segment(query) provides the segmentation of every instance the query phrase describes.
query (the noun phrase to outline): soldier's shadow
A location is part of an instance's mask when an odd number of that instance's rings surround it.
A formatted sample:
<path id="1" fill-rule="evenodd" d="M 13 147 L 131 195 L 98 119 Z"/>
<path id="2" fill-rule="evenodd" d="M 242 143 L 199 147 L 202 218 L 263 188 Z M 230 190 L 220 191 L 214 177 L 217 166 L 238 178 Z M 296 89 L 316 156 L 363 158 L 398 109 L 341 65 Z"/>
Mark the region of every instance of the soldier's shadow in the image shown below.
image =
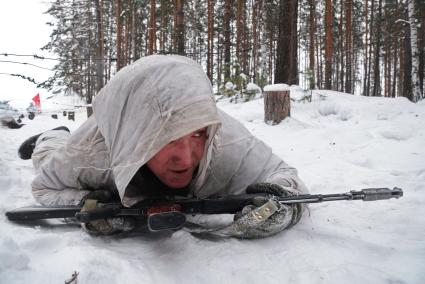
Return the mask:
<path id="1" fill-rule="evenodd" d="M 167 230 L 155 232 L 150 232 L 146 223 L 147 222 L 139 221 L 136 227 L 133 231 L 104 236 L 92 236 L 95 237 L 99 237 L 103 239 L 117 240 L 130 239 L 142 239 L 143 241 L 154 242 L 171 238 L 176 231 L 177 230 Z M 71 221 L 66 221 L 63 219 L 41 219 L 39 220 L 30 220 L 8 221 L 17 226 L 31 228 L 35 228 L 52 232 L 66 232 L 82 230 L 80 223 Z M 205 233 L 188 232 L 194 237 L 201 240 L 214 241 L 223 241 L 225 238 L 220 237 Z"/>
<path id="2" fill-rule="evenodd" d="M 77 223 L 68 223 L 63 221 L 59 221 L 55 220 L 56 221 L 48 220 L 20 220 L 18 221 L 8 221 L 15 225 L 23 227 L 44 229 L 47 230 L 59 230 L 63 231 L 65 228 L 68 232 L 70 230 L 74 230 L 80 228 L 80 225 Z"/>

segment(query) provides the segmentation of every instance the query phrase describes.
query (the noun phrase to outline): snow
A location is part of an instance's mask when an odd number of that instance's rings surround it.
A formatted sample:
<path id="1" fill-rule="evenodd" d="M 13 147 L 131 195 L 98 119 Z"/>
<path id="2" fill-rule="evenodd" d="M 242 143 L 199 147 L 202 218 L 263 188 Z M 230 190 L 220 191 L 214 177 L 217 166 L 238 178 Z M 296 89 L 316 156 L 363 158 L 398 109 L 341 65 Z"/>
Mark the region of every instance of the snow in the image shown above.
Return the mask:
<path id="1" fill-rule="evenodd" d="M 53 98 L 42 103 L 45 113 L 36 116 L 34 120 L 23 119 L 24 126 L 19 129 L 0 128 L 0 189 L 0 283 L 62 283 L 78 271 L 78 283 L 374 283 L 425 283 L 425 112 L 424 103 L 413 104 L 403 98 L 394 99 L 363 97 L 328 91 L 316 90 L 313 94 L 311 103 L 291 102 L 291 117 L 274 126 L 264 124 L 263 99 L 237 104 L 222 101 L 218 103 L 220 108 L 240 120 L 249 130 L 268 144 L 288 163 L 298 169 L 300 175 L 312 193 L 340 193 L 370 187 L 401 187 L 404 191 L 403 198 L 373 202 L 352 201 L 312 204 L 296 226 L 273 237 L 256 240 L 223 239 L 219 240 L 200 239 L 183 230 L 170 234 L 139 233 L 124 237 L 90 237 L 77 226 L 66 225 L 58 221 L 17 224 L 8 221 L 4 215 L 5 211 L 21 206 L 35 204 L 30 192 L 30 184 L 35 175 L 30 161 L 20 160 L 16 154 L 19 144 L 29 136 L 64 124 L 74 131 L 86 118 L 84 108 L 76 108 L 76 122 L 61 115 L 61 110 L 80 104 L 71 97 Z M 58 120 L 50 118 L 52 113 L 58 113 Z"/>
<path id="2" fill-rule="evenodd" d="M 228 81 L 225 83 L 225 88 L 228 90 L 232 90 L 236 87 L 232 82 Z"/>
<path id="3" fill-rule="evenodd" d="M 273 84 L 271 85 L 267 85 L 264 87 L 264 91 L 266 92 L 277 91 L 286 91 L 290 90 L 290 89 L 289 85 L 285 84 Z"/>
<path id="4" fill-rule="evenodd" d="M 19 74 L 31 78 L 40 83 L 45 81 L 50 77 L 54 75 L 54 71 L 44 69 L 53 69 L 56 63 L 54 60 L 44 60 L 32 58 L 32 55 L 43 56 L 47 58 L 56 57 L 47 51 L 40 49 L 50 41 L 50 36 L 53 27 L 46 25 L 46 22 L 52 22 L 51 16 L 45 13 L 49 7 L 51 1 L 37 0 L 19 0 L 17 1 L 2 1 L 0 12 L 0 34 L 2 39 L 0 42 L 0 54 L 8 53 L 8 56 L 0 55 L 0 60 L 11 61 L 33 64 L 43 68 L 27 65 L 2 62 L 0 65 L 0 73 L 7 73 L 5 74 L 0 74 L 0 100 L 7 99 L 7 100 L 26 101 L 26 108 L 30 100 L 38 93 L 46 93 L 47 91 L 42 89 L 38 89 L 35 84 L 16 76 L 11 76 L 6 74 Z M 24 57 L 17 57 L 12 54 L 29 55 Z"/>
<path id="5" fill-rule="evenodd" d="M 261 93 L 261 88 L 256 84 L 251 82 L 247 84 L 246 91 L 256 93 Z"/>

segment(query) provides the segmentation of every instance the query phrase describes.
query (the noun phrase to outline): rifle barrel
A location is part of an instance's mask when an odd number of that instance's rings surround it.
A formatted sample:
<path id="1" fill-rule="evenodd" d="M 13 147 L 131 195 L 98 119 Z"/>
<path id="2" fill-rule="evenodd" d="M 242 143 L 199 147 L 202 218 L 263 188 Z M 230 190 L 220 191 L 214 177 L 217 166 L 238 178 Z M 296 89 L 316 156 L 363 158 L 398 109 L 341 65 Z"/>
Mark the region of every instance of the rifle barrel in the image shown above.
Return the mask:
<path id="1" fill-rule="evenodd" d="M 312 203 L 317 203 L 330 201 L 349 200 L 355 200 L 372 201 L 389 199 L 394 198 L 398 198 L 403 196 L 403 192 L 401 188 L 394 187 L 393 189 L 385 188 L 369 188 L 363 189 L 359 191 L 351 191 L 347 193 L 337 194 L 325 194 L 309 195 L 311 194 L 303 195 L 299 195 L 281 198 L 278 201 L 282 204 Z"/>

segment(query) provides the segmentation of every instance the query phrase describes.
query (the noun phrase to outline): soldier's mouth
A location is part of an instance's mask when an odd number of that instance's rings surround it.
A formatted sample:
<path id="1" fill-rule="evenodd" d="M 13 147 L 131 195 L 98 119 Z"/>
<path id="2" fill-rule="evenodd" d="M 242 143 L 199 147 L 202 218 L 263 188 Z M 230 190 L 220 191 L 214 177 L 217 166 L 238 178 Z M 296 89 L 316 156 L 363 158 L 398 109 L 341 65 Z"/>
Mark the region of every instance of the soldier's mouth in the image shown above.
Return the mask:
<path id="1" fill-rule="evenodd" d="M 183 174 L 188 172 L 190 170 L 188 169 L 185 169 L 181 170 L 172 170 L 172 172 L 179 174 Z"/>

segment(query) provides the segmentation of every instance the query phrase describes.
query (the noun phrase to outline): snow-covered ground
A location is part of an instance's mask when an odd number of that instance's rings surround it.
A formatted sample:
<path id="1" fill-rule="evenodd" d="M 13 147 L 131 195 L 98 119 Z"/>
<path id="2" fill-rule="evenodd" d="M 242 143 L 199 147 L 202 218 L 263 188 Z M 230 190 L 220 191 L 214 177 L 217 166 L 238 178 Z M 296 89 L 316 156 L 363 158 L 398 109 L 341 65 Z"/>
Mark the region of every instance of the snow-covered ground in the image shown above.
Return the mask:
<path id="1" fill-rule="evenodd" d="M 292 103 L 292 117 L 273 127 L 263 122 L 263 103 L 261 99 L 241 104 L 234 104 L 224 101 L 218 103 L 220 108 L 242 121 L 248 129 L 271 146 L 286 162 L 298 168 L 300 175 L 312 193 L 337 193 L 369 187 L 402 187 L 405 195 L 401 199 L 372 202 L 353 201 L 313 204 L 298 225 L 289 230 L 270 238 L 255 240 L 222 239 L 213 241 L 198 238 L 185 231 L 179 231 L 172 234 L 141 234 L 124 237 L 91 237 L 76 226 L 70 226 L 55 222 L 20 225 L 9 222 L 4 215 L 5 211 L 16 207 L 34 204 L 30 191 L 30 183 L 34 176 L 31 161 L 20 160 L 16 154 L 19 144 L 29 136 L 60 125 L 66 125 L 73 131 L 86 119 L 83 108 L 76 109 L 76 121 L 69 121 L 59 110 L 65 105 L 44 105 L 48 113 L 39 115 L 33 120 L 24 119 L 25 126 L 17 130 L 0 127 L 0 283 L 61 283 L 70 278 L 74 271 L 78 272 L 78 283 L 371 283 L 425 283 L 425 102 L 413 104 L 403 98 L 392 99 L 361 97 L 326 91 L 315 91 L 312 103 Z M 59 114 L 57 120 L 50 118 L 55 111 Z"/>

